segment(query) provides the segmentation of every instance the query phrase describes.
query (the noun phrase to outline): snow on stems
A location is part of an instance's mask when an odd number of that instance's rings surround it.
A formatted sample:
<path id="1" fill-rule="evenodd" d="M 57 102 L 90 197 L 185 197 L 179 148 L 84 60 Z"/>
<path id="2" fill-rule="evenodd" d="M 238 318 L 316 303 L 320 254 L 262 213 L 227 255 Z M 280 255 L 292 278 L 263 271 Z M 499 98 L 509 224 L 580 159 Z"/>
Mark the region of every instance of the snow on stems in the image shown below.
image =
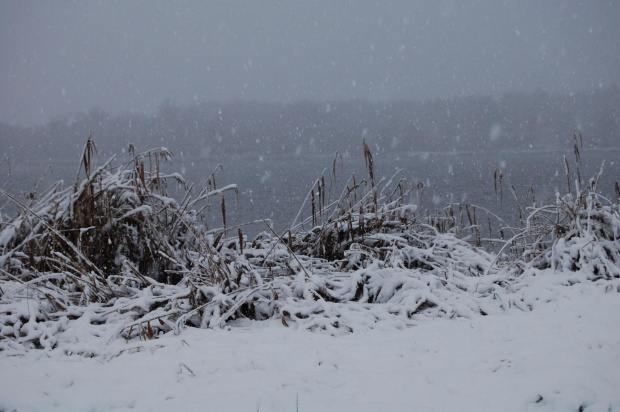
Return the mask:
<path id="1" fill-rule="evenodd" d="M 538 298 L 522 292 L 522 285 L 538 274 L 575 272 L 568 284 L 589 280 L 608 281 L 620 278 L 620 222 L 618 206 L 597 194 L 598 178 L 581 185 L 579 156 L 575 190 L 557 198 L 554 205 L 519 207 L 522 218 L 521 229 L 508 228 L 501 220 L 502 229 L 515 234 L 508 240 L 483 237 L 474 205 L 449 205 L 440 213 L 430 216 L 418 205 L 407 202 L 413 192 L 399 171 L 389 179 L 377 179 L 368 145 L 363 148 L 371 184 L 350 178 L 336 199 L 332 199 L 331 181 L 327 190 L 324 173 L 309 192 L 311 216 L 280 235 L 271 228 L 248 242 L 239 228 L 235 236 L 227 237 L 224 196 L 237 190 L 235 184 L 217 188 L 214 172 L 200 191 L 187 188 L 181 174 L 163 174 L 159 167 L 173 155 L 163 147 L 134 156 L 129 163 L 113 166 L 111 159 L 95 170 L 92 158 L 97 149 L 89 137 L 74 186 L 65 189 L 60 182 L 25 202 L 3 191 L 3 195 L 20 208 L 15 218 L 0 220 L 0 351 L 63 348 L 66 352 L 92 356 L 106 351 L 95 342 L 150 340 L 169 332 L 179 333 L 186 327 L 220 327 L 236 319 L 281 319 L 283 325 L 338 334 L 376 328 L 406 328 L 427 317 L 470 317 L 511 310 L 532 310 Z M 208 230 L 200 215 L 213 196 L 221 200 L 224 228 Z M 179 202 L 167 195 L 168 182 L 177 182 L 185 191 Z M 312 222 L 312 229 L 304 230 L 302 224 Z"/>

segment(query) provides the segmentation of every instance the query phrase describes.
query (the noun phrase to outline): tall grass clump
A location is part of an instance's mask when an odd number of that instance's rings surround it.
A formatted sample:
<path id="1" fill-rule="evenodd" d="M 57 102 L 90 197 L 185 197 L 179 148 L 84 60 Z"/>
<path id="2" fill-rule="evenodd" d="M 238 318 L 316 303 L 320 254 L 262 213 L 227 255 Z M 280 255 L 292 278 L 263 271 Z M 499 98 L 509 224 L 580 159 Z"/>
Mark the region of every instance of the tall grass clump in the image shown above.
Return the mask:
<path id="1" fill-rule="evenodd" d="M 18 215 L 3 222 L 0 238 L 0 278 L 3 283 L 2 300 L 15 303 L 26 293 L 27 318 L 19 304 L 10 305 L 3 318 L 3 337 L 44 346 L 55 345 L 54 339 L 50 335 L 51 342 L 36 341 L 45 334 L 37 324 L 59 318 L 65 320 L 81 316 L 88 307 L 98 313 L 96 323 L 104 323 L 120 313 L 126 313 L 130 323 L 154 311 L 161 313 L 155 326 L 139 321 L 124 335 L 129 338 L 142 330 L 169 330 L 169 324 L 164 319 L 182 311 L 185 305 L 202 299 L 194 283 L 230 290 L 234 288 L 226 258 L 216 249 L 223 230 L 207 230 L 198 217 L 211 197 L 224 198 L 226 192 L 238 190 L 233 184 L 219 189 L 205 187 L 194 197 L 180 174 L 164 174 L 161 168 L 162 162 L 170 161 L 171 153 L 165 148 L 153 149 L 135 156 L 128 163 L 112 166 L 113 158 L 96 168 L 92 160 L 97 148 L 90 137 L 84 149 L 75 183 L 67 188 L 60 181 L 40 193 L 33 193 L 27 201 L 20 200 L 2 190 L 2 194 L 18 206 Z M 180 185 L 184 194 L 180 202 L 167 195 L 169 184 Z"/>

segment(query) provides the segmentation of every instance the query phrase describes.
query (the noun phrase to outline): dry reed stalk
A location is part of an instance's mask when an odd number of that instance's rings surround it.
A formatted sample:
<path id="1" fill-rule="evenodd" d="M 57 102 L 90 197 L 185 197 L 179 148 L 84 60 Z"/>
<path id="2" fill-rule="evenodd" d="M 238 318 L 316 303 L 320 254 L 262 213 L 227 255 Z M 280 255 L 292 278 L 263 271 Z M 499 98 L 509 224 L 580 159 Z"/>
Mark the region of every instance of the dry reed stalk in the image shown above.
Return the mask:
<path id="1" fill-rule="evenodd" d="M 567 193 L 570 194 L 571 194 L 570 174 L 570 167 L 568 162 L 566 158 L 566 156 L 564 156 L 565 171 L 567 182 Z"/>
<path id="2" fill-rule="evenodd" d="M 513 184 L 509 182 L 508 182 L 511 193 L 517 204 L 517 206 L 519 214 L 519 218 L 522 224 L 525 214 L 525 213 L 520 202 L 515 188 Z"/>
<path id="3" fill-rule="evenodd" d="M 350 211 L 347 215 L 348 219 L 347 218 L 348 224 L 349 234 L 351 242 L 354 242 L 354 240 L 353 223 L 352 218 Z"/>
<path id="4" fill-rule="evenodd" d="M 319 214 L 319 218 L 322 218 L 323 210 L 323 209 L 325 205 L 325 197 L 326 195 L 324 189 L 324 185 L 323 187 L 319 180 L 318 189 L 318 200 Z"/>
<path id="5" fill-rule="evenodd" d="M 314 188 L 313 186 L 311 197 L 311 205 L 312 221 L 312 225 L 315 226 L 317 225 L 316 211 L 315 200 L 315 193 Z"/>
<path id="6" fill-rule="evenodd" d="M 579 148 L 577 136 L 577 134 L 578 133 L 574 132 L 574 148 L 573 146 L 575 158 L 577 163 L 580 163 L 581 161 L 580 153 Z M 581 139 L 581 143 L 582 145 L 582 141 Z M 581 134 L 578 135 L 581 136 Z"/>
<path id="7" fill-rule="evenodd" d="M 375 186 L 374 163 L 372 154 L 364 138 L 363 141 L 363 150 L 365 162 L 369 173 L 371 184 L 371 188 L 374 190 Z M 373 195 L 373 201 L 375 212 L 377 209 L 377 196 L 376 191 Z"/>
<path id="8" fill-rule="evenodd" d="M 474 225 L 474 221 L 472 219 L 471 212 L 470 214 L 470 209 L 468 203 L 467 205 L 466 203 L 465 208 L 469 222 L 469 225 L 472 226 Z"/>
<path id="9" fill-rule="evenodd" d="M 333 177 L 333 182 L 335 186 L 337 183 L 337 179 L 336 166 L 338 157 L 340 157 L 340 162 L 341 168 L 343 167 L 342 162 L 342 155 L 340 152 L 336 151 L 332 165 L 332 173 L 331 177 Z M 331 178 L 330 180 L 330 188 L 331 186 Z"/>
<path id="10" fill-rule="evenodd" d="M 226 204 L 225 197 L 226 196 L 222 195 L 221 200 L 221 209 L 223 224 L 224 232 L 226 232 L 227 225 L 226 212 Z"/>
<path id="11" fill-rule="evenodd" d="M 325 206 L 327 195 L 325 183 L 325 178 L 324 174 L 321 178 L 322 190 L 323 196 L 322 201 L 323 199 L 322 205 L 322 209 L 326 208 L 325 207 Z M 330 196 L 331 198 L 331 194 L 330 192 Z"/>

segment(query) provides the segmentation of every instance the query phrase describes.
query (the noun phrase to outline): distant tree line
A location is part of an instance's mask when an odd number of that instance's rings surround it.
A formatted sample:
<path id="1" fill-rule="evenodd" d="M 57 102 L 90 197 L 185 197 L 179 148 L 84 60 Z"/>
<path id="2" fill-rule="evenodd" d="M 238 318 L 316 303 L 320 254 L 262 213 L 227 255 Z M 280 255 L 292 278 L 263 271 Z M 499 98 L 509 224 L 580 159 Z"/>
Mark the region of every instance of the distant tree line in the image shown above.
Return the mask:
<path id="1" fill-rule="evenodd" d="M 154 115 L 128 113 L 112 116 L 100 109 L 59 117 L 43 126 L 30 127 L 0 123 L 0 153 L 12 160 L 27 159 L 74 159 L 78 156 L 89 133 L 93 134 L 101 155 L 116 153 L 132 144 L 140 151 L 164 145 L 177 155 L 212 158 L 225 157 L 231 154 L 259 153 L 297 156 L 301 154 L 327 154 L 357 150 L 363 137 L 378 152 L 501 150 L 537 150 L 571 148 L 573 131 L 582 132 L 586 147 L 618 147 L 620 140 L 620 90 L 615 86 L 582 92 L 568 93 L 508 93 L 499 98 L 478 96 L 412 101 L 379 102 L 353 101 L 279 103 L 239 102 L 222 103 L 206 102 L 180 107 L 170 100 L 164 100 Z"/>

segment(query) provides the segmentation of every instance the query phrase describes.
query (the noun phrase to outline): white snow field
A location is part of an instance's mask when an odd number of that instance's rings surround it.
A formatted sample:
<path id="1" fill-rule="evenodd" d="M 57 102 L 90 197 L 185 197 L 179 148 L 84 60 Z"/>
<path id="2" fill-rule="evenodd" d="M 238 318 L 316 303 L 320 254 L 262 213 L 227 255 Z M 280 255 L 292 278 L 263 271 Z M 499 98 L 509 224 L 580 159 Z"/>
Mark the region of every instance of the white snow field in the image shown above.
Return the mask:
<path id="1" fill-rule="evenodd" d="M 293 324 L 287 328 L 278 320 L 237 322 L 220 330 L 187 328 L 178 336 L 171 332 L 155 340 L 127 343 L 117 340 L 96 351 L 107 354 L 93 358 L 67 354 L 61 348 L 48 351 L 36 350 L 13 356 L 0 351 L 0 411 L 104 411 L 113 410 L 174 411 L 598 411 L 620 411 L 620 281 L 580 282 L 568 287 L 558 280 L 570 274 L 551 274 L 537 279 L 526 288 L 544 299 L 528 312 L 513 307 L 502 314 L 464 318 L 421 319 L 404 329 L 369 330 L 336 336 L 323 332 L 310 332 Z"/>

